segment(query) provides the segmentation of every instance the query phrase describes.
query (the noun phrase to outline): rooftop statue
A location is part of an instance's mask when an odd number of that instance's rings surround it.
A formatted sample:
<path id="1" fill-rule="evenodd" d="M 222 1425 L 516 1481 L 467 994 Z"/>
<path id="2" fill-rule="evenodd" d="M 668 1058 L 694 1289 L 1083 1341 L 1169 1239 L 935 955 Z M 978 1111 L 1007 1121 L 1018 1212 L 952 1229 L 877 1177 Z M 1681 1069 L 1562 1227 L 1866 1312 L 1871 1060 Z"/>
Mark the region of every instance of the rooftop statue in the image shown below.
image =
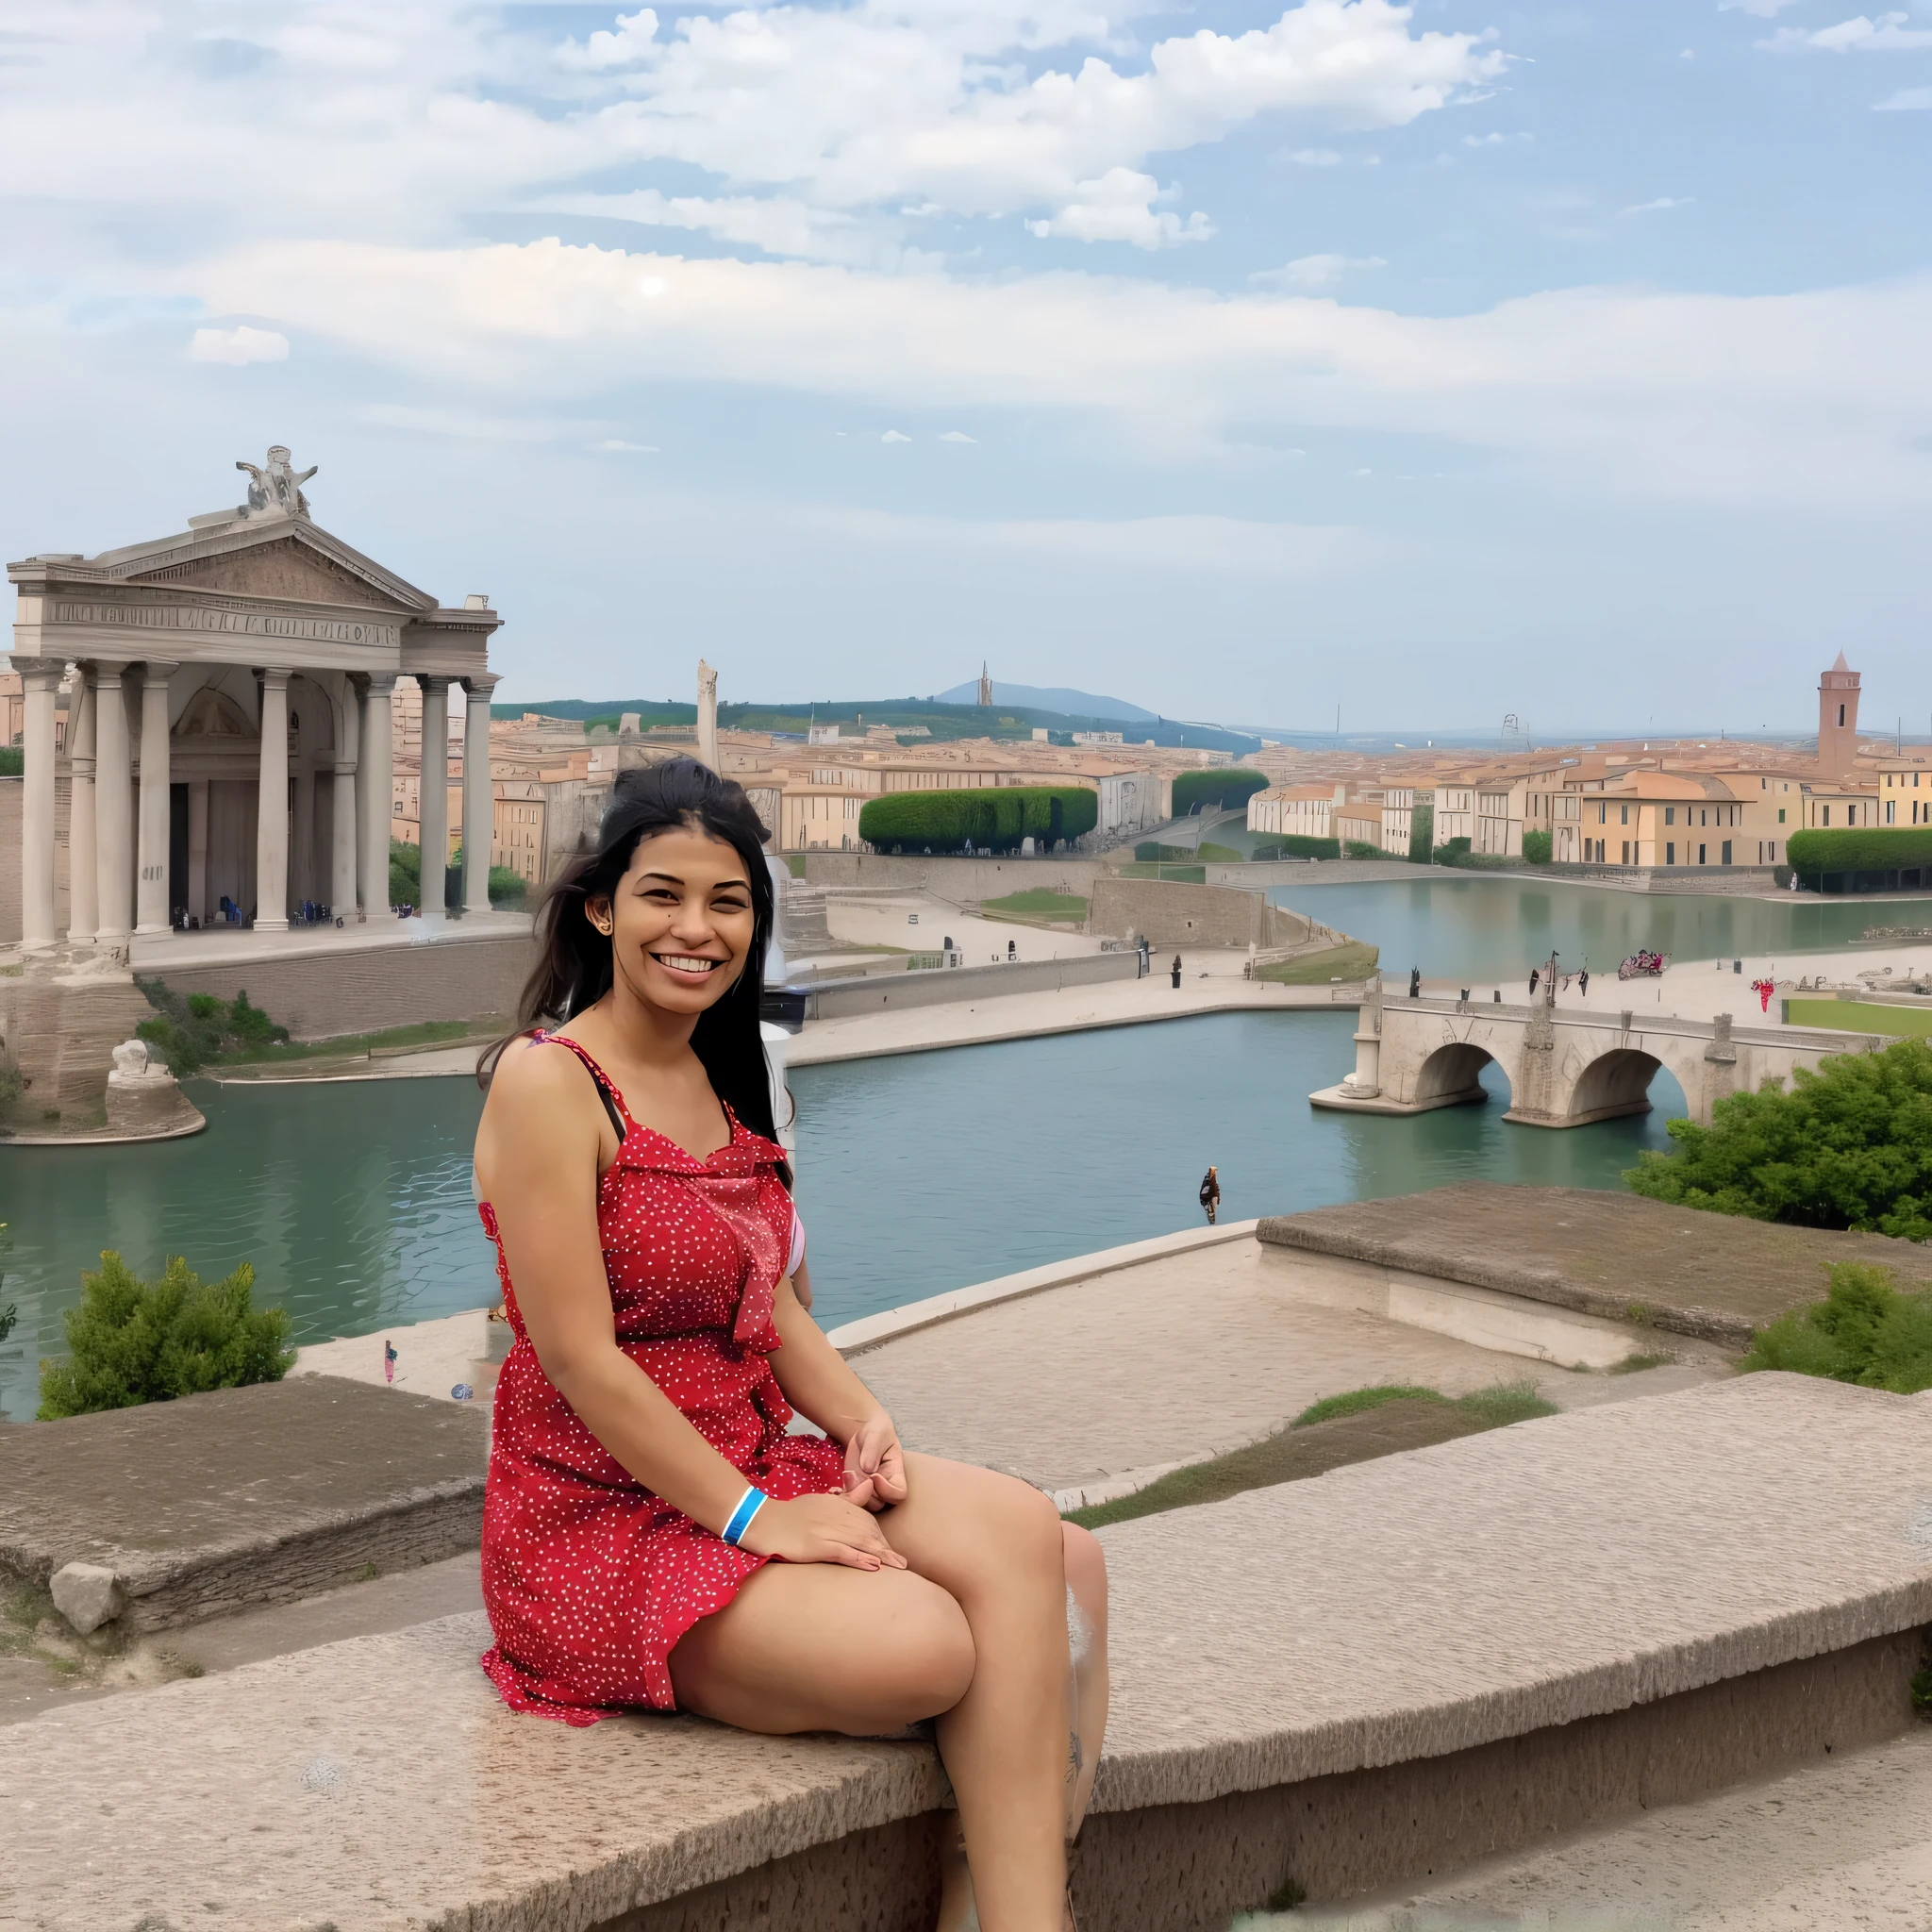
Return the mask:
<path id="1" fill-rule="evenodd" d="M 282 444 L 269 447 L 264 467 L 238 460 L 235 467 L 250 475 L 247 504 L 238 508 L 238 513 L 244 516 L 278 511 L 293 516 L 309 516 L 309 505 L 300 486 L 318 473 L 319 464 L 299 473 L 291 471 L 290 449 Z"/>

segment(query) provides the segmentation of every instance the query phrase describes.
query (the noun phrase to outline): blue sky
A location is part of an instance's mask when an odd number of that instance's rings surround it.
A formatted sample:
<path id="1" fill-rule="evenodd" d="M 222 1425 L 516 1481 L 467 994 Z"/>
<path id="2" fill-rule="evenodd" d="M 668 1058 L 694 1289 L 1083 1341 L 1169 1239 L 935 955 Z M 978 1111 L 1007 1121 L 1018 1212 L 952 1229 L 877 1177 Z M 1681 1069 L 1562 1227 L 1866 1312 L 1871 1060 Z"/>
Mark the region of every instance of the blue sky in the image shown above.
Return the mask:
<path id="1" fill-rule="evenodd" d="M 244 0 L 0 0 L 0 341 L 10 459 L 0 470 L 0 539 L 10 557 L 158 535 L 237 495 L 233 461 L 281 440 L 312 463 L 317 519 L 447 600 L 483 589 L 504 612 L 502 696 L 684 694 L 702 650 L 728 697 L 840 697 L 936 691 L 991 661 L 1002 679 L 1107 691 L 1174 713 L 1301 727 L 1485 728 L 1511 710 L 1534 732 L 1803 726 L 1816 673 L 1840 647 L 1865 674 L 1868 721 L 1932 724 L 1925 529 L 1932 506 L 1931 0 L 1850 16 L 1840 0 L 1602 0 L 1584 6 L 1338 0 L 1100 11 L 1093 0 L 876 0 L 867 6 L 652 8 Z"/>

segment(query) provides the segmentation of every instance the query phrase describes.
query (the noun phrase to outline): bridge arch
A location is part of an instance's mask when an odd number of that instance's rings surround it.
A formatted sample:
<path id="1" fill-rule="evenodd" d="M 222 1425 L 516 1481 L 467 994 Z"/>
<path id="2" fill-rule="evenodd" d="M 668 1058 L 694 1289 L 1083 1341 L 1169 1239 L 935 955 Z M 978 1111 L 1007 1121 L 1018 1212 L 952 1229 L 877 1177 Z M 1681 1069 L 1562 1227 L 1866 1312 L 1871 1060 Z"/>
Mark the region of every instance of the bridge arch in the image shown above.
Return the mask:
<path id="1" fill-rule="evenodd" d="M 1507 1078 L 1510 1070 L 1486 1049 L 1466 1041 L 1446 1042 L 1428 1054 L 1417 1069 L 1408 1102 L 1417 1107 L 1438 1107 L 1457 1104 L 1482 1104 L 1490 1097 L 1480 1082 L 1484 1067 L 1494 1062 Z"/>
<path id="2" fill-rule="evenodd" d="M 1640 1047 L 1613 1047 L 1591 1059 L 1579 1073 L 1572 1087 L 1566 1123 L 1573 1125 L 1651 1111 L 1650 1087 L 1658 1071 L 1670 1071 L 1663 1060 Z"/>

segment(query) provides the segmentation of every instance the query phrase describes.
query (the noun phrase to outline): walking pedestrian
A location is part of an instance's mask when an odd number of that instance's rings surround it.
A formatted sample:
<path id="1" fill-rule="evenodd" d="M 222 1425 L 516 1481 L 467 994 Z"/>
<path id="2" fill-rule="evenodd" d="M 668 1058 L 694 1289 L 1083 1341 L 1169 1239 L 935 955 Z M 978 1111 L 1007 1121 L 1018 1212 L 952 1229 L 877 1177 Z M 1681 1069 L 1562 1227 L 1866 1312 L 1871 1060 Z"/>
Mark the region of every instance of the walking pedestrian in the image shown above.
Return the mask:
<path id="1" fill-rule="evenodd" d="M 1180 956 L 1176 954 L 1174 958 L 1171 971 L 1172 974 L 1172 985 L 1176 991 L 1181 987 L 1182 963 Z"/>
<path id="2" fill-rule="evenodd" d="M 1215 1224 L 1221 1194 L 1218 1179 L 1218 1169 L 1211 1165 L 1201 1182 L 1198 1197 L 1208 1225 Z"/>

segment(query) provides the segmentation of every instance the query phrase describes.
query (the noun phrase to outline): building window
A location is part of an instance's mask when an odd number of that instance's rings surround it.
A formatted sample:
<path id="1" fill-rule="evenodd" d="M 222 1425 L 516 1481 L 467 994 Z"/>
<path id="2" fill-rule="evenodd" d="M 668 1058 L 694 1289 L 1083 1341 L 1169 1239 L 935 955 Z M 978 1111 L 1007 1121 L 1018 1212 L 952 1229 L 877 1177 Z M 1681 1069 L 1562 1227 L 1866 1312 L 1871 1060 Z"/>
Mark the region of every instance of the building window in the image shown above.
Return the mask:
<path id="1" fill-rule="evenodd" d="M 1622 805 L 1620 808 L 1620 824 L 1629 824 L 1629 805 Z"/>
<path id="2" fill-rule="evenodd" d="M 1895 812 L 1896 807 L 1894 801 L 1886 801 L 1885 805 L 1886 824 L 1890 824 L 1895 823 Z"/>
<path id="3" fill-rule="evenodd" d="M 1665 822 L 1666 825 L 1674 824 L 1674 807 L 1665 807 Z"/>
<path id="4" fill-rule="evenodd" d="M 1707 864 L 1707 846 L 1700 842 L 1697 848 L 1698 855 L 1697 863 L 1701 866 Z"/>
<path id="5" fill-rule="evenodd" d="M 1721 864 L 1728 868 L 1732 863 L 1732 848 L 1731 841 L 1724 841 L 1721 848 Z"/>
<path id="6" fill-rule="evenodd" d="M 1839 727 L 1843 727 L 1846 721 L 1846 707 L 1841 703 L 1838 708 L 1837 723 Z"/>
<path id="7" fill-rule="evenodd" d="M 1626 841 L 1622 842 L 1622 863 L 1627 866 L 1631 863 L 1631 851 L 1630 842 Z"/>
<path id="8" fill-rule="evenodd" d="M 1777 812 L 1777 819 L 1778 823 L 1783 824 L 1786 818 L 1786 812 L 1784 808 L 1779 808 Z"/>
<path id="9" fill-rule="evenodd" d="M 1665 862 L 1667 866 L 1675 864 L 1674 842 L 1666 842 L 1666 858 Z"/>
<path id="10" fill-rule="evenodd" d="M 1826 806 L 1822 808 L 1820 824 L 1824 826 L 1829 826 L 1830 821 L 1830 808 Z"/>

